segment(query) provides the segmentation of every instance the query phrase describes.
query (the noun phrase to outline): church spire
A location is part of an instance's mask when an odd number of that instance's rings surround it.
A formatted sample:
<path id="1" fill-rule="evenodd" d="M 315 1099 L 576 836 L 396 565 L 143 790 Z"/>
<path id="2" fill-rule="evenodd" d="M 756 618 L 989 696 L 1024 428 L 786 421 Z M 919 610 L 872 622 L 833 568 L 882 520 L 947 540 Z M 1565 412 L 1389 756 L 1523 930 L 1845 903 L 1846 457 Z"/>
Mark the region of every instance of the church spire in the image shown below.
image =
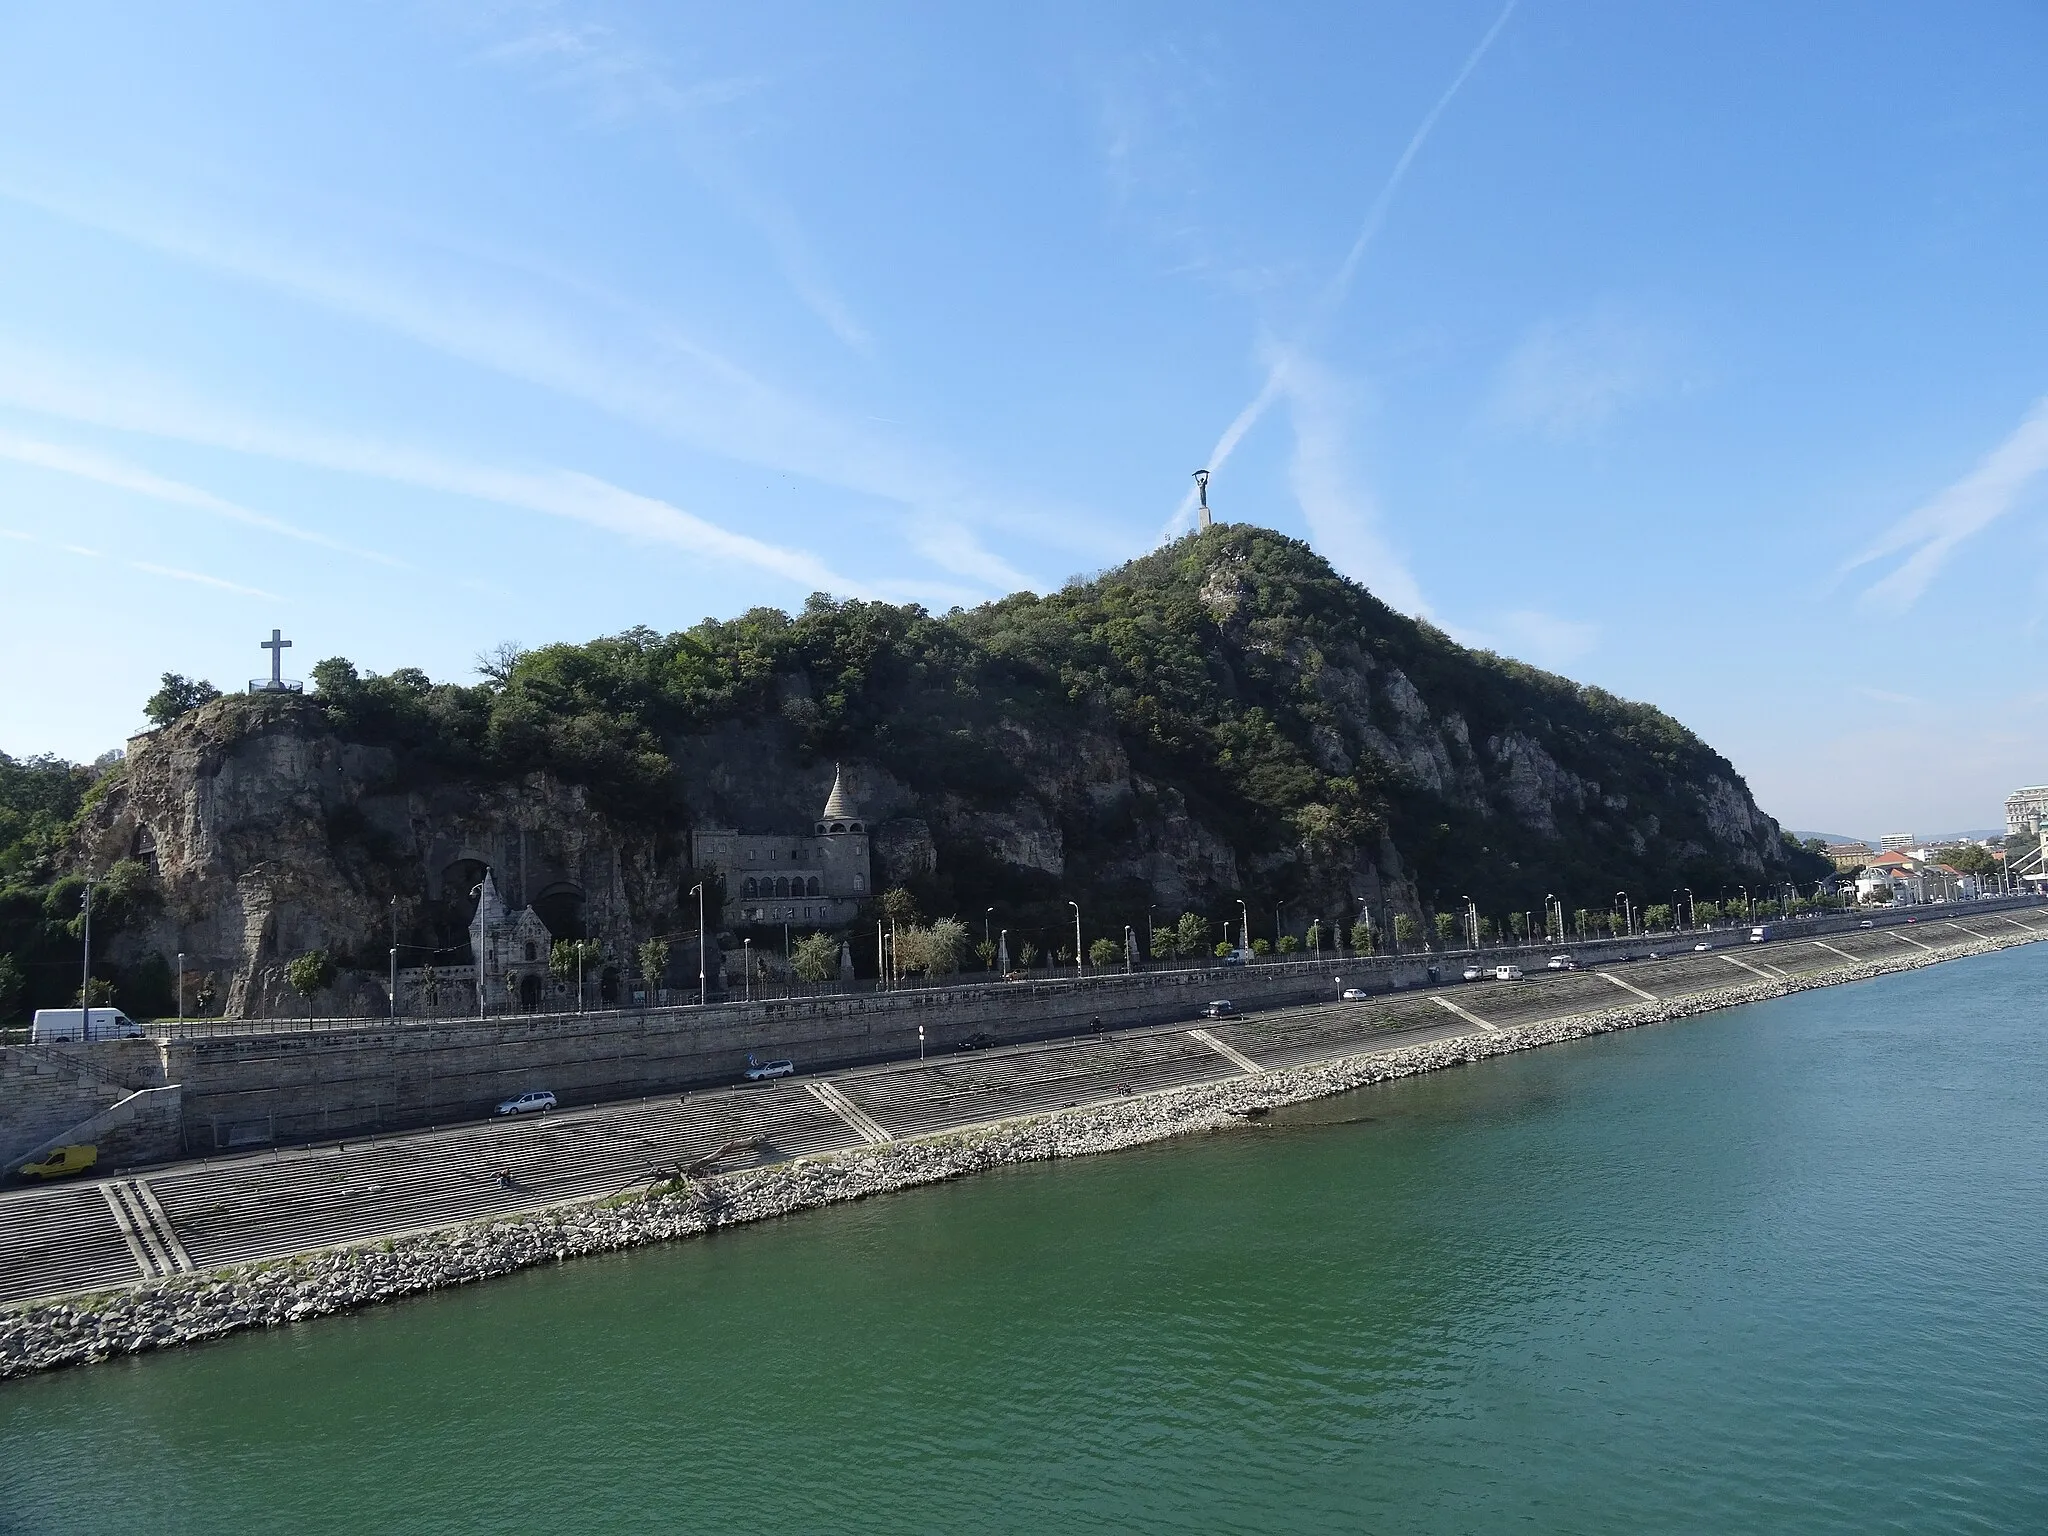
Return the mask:
<path id="1" fill-rule="evenodd" d="M 820 817 L 821 823 L 850 820 L 858 814 L 851 797 L 847 794 L 843 780 L 843 773 L 839 765 L 835 762 L 835 775 L 833 785 Z"/>

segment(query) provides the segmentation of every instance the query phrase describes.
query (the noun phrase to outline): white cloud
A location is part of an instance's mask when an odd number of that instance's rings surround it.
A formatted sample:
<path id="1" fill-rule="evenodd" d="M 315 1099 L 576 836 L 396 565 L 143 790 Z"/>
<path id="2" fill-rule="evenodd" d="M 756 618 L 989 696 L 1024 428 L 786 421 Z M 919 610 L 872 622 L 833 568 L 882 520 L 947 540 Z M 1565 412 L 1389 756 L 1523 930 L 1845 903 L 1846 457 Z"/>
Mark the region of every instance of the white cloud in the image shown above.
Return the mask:
<path id="1" fill-rule="evenodd" d="M 209 575 L 140 561 L 129 561 L 128 565 L 135 570 L 167 578 L 203 585 L 241 595 L 276 601 L 283 601 L 276 594 Z"/>
<path id="2" fill-rule="evenodd" d="M 504 469 L 412 448 L 264 423 L 201 402 L 192 391 L 121 373 L 87 374 L 47 359 L 28 360 L 0 346 L 0 402 L 77 421 L 406 484 L 574 520 L 632 538 L 753 566 L 807 588 L 868 596 L 873 589 L 830 568 L 814 556 L 732 532 L 665 502 L 575 471 L 558 469 Z"/>
<path id="3" fill-rule="evenodd" d="M 1456 75 L 1421 120 L 1371 205 L 1347 253 L 1320 296 L 1310 318 L 1290 345 L 1262 347 L 1268 352 L 1265 382 L 1229 425 L 1210 455 L 1206 468 L 1218 472 L 1240 443 L 1280 395 L 1280 375 L 1295 362 L 1296 355 L 1341 307 L 1363 258 L 1385 223 L 1395 197 L 1435 125 L 1496 40 L 1520 1 L 1508 0 L 1494 21 L 1467 57 Z M 1197 506 L 1197 493 L 1189 491 L 1166 527 L 1169 534 L 1187 525 Z"/>
<path id="4" fill-rule="evenodd" d="M 1569 619 L 1532 609 L 1519 609 L 1495 614 L 1486 626 L 1446 625 L 1448 632 L 1463 646 L 1514 657 L 1549 670 L 1561 670 L 1598 648 L 1601 632 L 1597 624 Z"/>
<path id="5" fill-rule="evenodd" d="M 147 188 L 90 196 L 75 181 L 26 175 L 17 167 L 0 173 L 0 194 L 186 261 L 262 285 L 382 328 L 438 352 L 574 399 L 713 455 L 791 473 L 901 507 L 919 520 L 993 524 L 1028 533 L 1033 544 L 1103 554 L 1115 550 L 1100 520 L 1074 516 L 1070 509 L 989 495 L 945 456 L 868 428 L 785 390 L 686 335 L 669 319 L 560 275 L 463 248 L 459 268 L 442 271 L 448 251 L 418 251 L 409 270 L 349 250 L 366 220 L 324 228 L 318 239 L 296 239 L 220 217 L 168 211 Z M 550 300 L 566 294 L 607 311 L 574 324 Z M 501 281 L 512 272 L 550 289 L 546 298 Z"/>
<path id="6" fill-rule="evenodd" d="M 1416 615 L 1427 615 L 1429 608 L 1413 575 L 1381 533 L 1378 507 L 1352 454 L 1351 441 L 1360 403 L 1352 386 L 1299 353 L 1293 353 L 1277 376 L 1288 403 L 1296 437 L 1289 472 L 1290 485 L 1309 524 L 1315 545 L 1337 569 L 1365 585 L 1393 608 Z"/>
<path id="7" fill-rule="evenodd" d="M 196 487 L 149 473 L 119 460 L 71 446 L 48 443 L 0 430 L 0 458 L 55 471 L 181 506 L 187 506 L 297 540 L 397 568 L 406 569 L 403 562 L 380 553 L 360 549 L 265 514 L 252 511 Z"/>
<path id="8" fill-rule="evenodd" d="M 1904 611 L 1916 603 L 1959 545 L 2012 511 L 2048 467 L 2048 396 L 2036 402 L 2017 428 L 1970 473 L 1912 511 L 1844 567 L 1845 572 L 1909 550 L 1908 557 L 1862 592 L 1864 604 Z"/>
<path id="9" fill-rule="evenodd" d="M 610 124 L 650 119 L 666 128 L 679 159 L 706 187 L 737 210 L 760 235 L 793 293 L 847 346 L 865 351 L 872 340 L 827 276 L 796 211 L 742 166 L 725 138 L 712 130 L 707 114 L 757 95 L 769 82 L 759 74 L 677 84 L 654 53 L 622 36 L 612 25 L 564 23 L 552 18 L 544 25 L 508 38 L 484 50 L 487 60 L 529 70 L 545 88 L 569 92 L 588 103 L 596 117 Z"/>
<path id="10" fill-rule="evenodd" d="M 1611 309 L 1573 318 L 1540 322 L 1523 337 L 1498 369 L 1489 414 L 1507 426 L 1562 440 L 1595 435 L 1627 406 L 1670 387 L 1672 345 L 1655 327 Z"/>

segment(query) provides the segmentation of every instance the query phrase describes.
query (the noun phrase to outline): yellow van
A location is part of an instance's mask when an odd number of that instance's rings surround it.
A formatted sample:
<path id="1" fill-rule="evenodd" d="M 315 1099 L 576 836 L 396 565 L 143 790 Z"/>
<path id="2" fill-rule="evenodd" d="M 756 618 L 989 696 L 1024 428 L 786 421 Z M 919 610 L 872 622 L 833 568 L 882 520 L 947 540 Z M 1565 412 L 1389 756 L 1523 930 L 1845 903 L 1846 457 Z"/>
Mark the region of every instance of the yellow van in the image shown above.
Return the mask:
<path id="1" fill-rule="evenodd" d="M 24 1177 L 41 1178 L 56 1178 L 84 1172 L 92 1168 L 97 1162 L 97 1149 L 95 1144 L 76 1144 L 56 1148 L 41 1158 L 21 1166 L 19 1171 Z"/>

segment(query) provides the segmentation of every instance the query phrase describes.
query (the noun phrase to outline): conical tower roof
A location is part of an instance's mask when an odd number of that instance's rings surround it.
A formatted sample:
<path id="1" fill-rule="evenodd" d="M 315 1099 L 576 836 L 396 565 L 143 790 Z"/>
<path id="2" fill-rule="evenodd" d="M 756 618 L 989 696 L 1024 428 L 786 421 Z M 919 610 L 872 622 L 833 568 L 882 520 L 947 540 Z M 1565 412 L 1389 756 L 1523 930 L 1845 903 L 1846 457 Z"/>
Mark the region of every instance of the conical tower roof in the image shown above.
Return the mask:
<path id="1" fill-rule="evenodd" d="M 843 783 L 843 773 L 839 765 L 835 763 L 835 776 L 833 785 L 820 818 L 822 822 L 842 821 L 854 818 L 859 814 Z"/>

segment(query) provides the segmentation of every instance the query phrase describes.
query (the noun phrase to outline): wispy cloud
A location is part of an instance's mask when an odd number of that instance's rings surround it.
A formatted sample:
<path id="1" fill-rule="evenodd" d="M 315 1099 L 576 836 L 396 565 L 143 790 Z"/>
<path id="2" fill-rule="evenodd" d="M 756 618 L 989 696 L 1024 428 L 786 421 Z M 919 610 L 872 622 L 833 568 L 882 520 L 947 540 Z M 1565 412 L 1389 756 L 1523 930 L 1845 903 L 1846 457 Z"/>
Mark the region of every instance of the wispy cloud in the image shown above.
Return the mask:
<path id="1" fill-rule="evenodd" d="M 251 587 L 216 576 L 138 560 L 124 560 L 119 563 L 129 569 L 155 576 L 203 585 L 218 590 L 274 601 L 284 601 L 277 594 Z M 95 560 L 106 558 L 103 552 L 75 544 L 48 541 L 20 531 L 0 529 L 0 536 L 20 542 L 53 549 L 77 557 Z"/>
<path id="2" fill-rule="evenodd" d="M 407 569 L 403 562 L 378 552 L 359 549 L 321 534 L 251 510 L 196 487 L 156 475 L 116 459 L 71 446 L 30 439 L 0 429 L 0 458 L 66 474 L 176 505 L 190 507 L 283 536 L 395 568 Z"/>
<path id="3" fill-rule="evenodd" d="M 578 521 L 641 541 L 663 544 L 761 569 L 806 587 L 862 596 L 877 595 L 868 585 L 841 574 L 813 555 L 736 533 L 657 498 L 630 491 L 588 474 L 562 469 L 506 469 L 413 448 L 262 422 L 201 401 L 193 392 L 120 372 L 90 373 L 42 358 L 31 362 L 0 346 L 0 402 L 75 421 L 400 483 Z"/>
<path id="4" fill-rule="evenodd" d="M 1958 546 L 2013 510 L 2048 467 L 2048 396 L 2037 401 L 2016 429 L 1971 472 L 1905 516 L 1843 567 L 1846 572 L 1910 550 L 1906 558 L 1861 593 L 1864 604 L 1904 611 L 1918 601 Z"/>
<path id="5" fill-rule="evenodd" d="M 1520 340 L 1498 369 L 1488 413 L 1503 425 L 1560 440 L 1594 435 L 1625 407 L 1671 386 L 1673 346 L 1665 332 L 1648 322 L 1609 307 L 1591 314 L 1539 322 Z"/>
<path id="6" fill-rule="evenodd" d="M 1207 467 L 1214 473 L 1219 471 L 1245 437 L 1282 393 L 1279 377 L 1296 353 L 1307 347 L 1342 306 L 1365 255 L 1383 227 L 1400 188 L 1436 124 L 1497 39 L 1520 2 L 1509 0 L 1466 58 L 1457 73 L 1419 123 L 1371 205 L 1349 249 L 1312 308 L 1310 316 L 1288 343 L 1272 348 L 1264 384 L 1227 427 L 1211 453 Z M 1186 526 L 1197 505 L 1196 493 L 1189 491 L 1167 526 L 1169 532 Z"/>
<path id="7" fill-rule="evenodd" d="M 681 163 L 710 191 L 733 207 L 758 232 L 792 291 L 847 346 L 866 351 L 872 339 L 825 273 L 812 240 L 787 200 L 769 190 L 761 177 L 744 168 L 724 135 L 715 130 L 711 114 L 761 93 L 770 82 L 759 74 L 677 82 L 661 57 L 608 23 L 565 20 L 557 13 L 486 48 L 483 57 L 496 64 L 523 70 L 544 88 L 567 93 L 586 103 L 597 120 L 609 125 L 651 120 L 664 128 Z"/>
<path id="8" fill-rule="evenodd" d="M 1597 649 L 1601 632 L 1597 624 L 1560 617 L 1540 610 L 1522 609 L 1495 614 L 1480 628 L 1448 624 L 1449 633 L 1464 646 L 1516 657 L 1547 669 L 1560 670 Z"/>
<path id="9" fill-rule="evenodd" d="M 381 328 L 448 356 L 563 395 L 721 458 L 773 468 L 899 507 L 918 520 L 1001 527 L 1028 534 L 1034 545 L 1110 555 L 1116 547 L 1099 521 L 1007 494 L 991 495 L 945 456 L 799 397 L 684 333 L 673 320 L 526 263 L 493 262 L 465 248 L 459 268 L 442 273 L 435 257 L 400 266 L 351 251 L 352 230 L 317 240 L 295 238 L 223 218 L 166 210 L 146 187 L 91 195 L 63 179 L 0 168 L 0 194 L 197 265 L 253 282 Z M 595 326 L 571 318 L 549 298 L 596 299 L 605 313 Z M 551 294 L 539 296 L 502 282 L 509 273 L 546 282 Z"/>
<path id="10" fill-rule="evenodd" d="M 1289 469 L 1289 483 L 1307 519 L 1314 542 L 1339 570 L 1360 582 L 1393 608 L 1422 616 L 1429 611 L 1417 581 L 1381 532 L 1379 509 L 1354 458 L 1355 420 L 1362 406 L 1353 387 L 1296 350 L 1270 376 L 1288 400 L 1296 437 Z"/>
<path id="11" fill-rule="evenodd" d="M 276 601 L 283 601 L 276 594 L 206 574 L 140 561 L 129 561 L 128 566 L 138 571 L 166 578 L 197 584 L 241 595 Z"/>
<path id="12" fill-rule="evenodd" d="M 1859 696 L 1875 702 L 1893 705 L 1912 706 L 1924 706 L 1924 700 L 1914 696 L 1867 686 L 1858 686 L 1852 691 Z"/>

